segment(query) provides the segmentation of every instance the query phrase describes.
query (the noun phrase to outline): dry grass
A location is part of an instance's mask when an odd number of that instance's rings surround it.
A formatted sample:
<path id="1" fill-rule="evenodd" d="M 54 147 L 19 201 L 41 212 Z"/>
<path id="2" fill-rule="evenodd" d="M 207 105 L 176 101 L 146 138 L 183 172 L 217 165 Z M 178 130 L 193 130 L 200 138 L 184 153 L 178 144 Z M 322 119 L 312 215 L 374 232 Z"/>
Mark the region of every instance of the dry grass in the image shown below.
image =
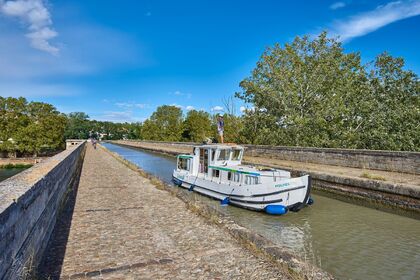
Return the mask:
<path id="1" fill-rule="evenodd" d="M 365 171 L 359 176 L 362 178 L 372 179 L 375 180 L 386 181 L 386 178 L 382 176 L 374 174 L 372 174 L 366 171 Z"/>

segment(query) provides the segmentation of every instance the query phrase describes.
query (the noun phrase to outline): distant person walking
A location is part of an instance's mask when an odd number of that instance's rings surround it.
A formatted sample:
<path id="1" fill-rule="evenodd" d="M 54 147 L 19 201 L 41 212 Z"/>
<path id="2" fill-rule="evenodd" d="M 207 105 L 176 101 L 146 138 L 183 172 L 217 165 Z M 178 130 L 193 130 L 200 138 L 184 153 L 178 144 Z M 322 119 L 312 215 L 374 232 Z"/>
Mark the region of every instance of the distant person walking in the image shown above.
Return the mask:
<path id="1" fill-rule="evenodd" d="M 217 128 L 220 139 L 220 143 L 224 143 L 224 122 L 223 117 L 220 113 L 218 116 L 217 124 Z"/>
<path id="2" fill-rule="evenodd" d="M 91 140 L 93 148 L 96 149 L 96 145 L 97 143 L 96 139 L 92 138 L 94 139 Z"/>

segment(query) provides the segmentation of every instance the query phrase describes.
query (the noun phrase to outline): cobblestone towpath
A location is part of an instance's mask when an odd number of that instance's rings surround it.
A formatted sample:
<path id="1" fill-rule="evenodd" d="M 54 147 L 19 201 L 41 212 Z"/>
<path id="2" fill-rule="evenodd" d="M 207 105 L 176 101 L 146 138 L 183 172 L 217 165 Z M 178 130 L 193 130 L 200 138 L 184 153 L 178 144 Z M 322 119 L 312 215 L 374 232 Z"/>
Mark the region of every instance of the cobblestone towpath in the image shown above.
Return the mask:
<path id="1" fill-rule="evenodd" d="M 44 257 L 38 270 L 38 278 L 43 279 L 284 279 L 288 278 L 281 270 L 266 260 L 255 256 L 219 227 L 206 221 L 201 217 L 188 210 L 183 202 L 165 191 L 155 188 L 150 181 L 121 163 L 105 151 L 99 148 L 95 150 L 89 145 L 86 154 L 78 187 L 71 196 L 56 226 Z"/>

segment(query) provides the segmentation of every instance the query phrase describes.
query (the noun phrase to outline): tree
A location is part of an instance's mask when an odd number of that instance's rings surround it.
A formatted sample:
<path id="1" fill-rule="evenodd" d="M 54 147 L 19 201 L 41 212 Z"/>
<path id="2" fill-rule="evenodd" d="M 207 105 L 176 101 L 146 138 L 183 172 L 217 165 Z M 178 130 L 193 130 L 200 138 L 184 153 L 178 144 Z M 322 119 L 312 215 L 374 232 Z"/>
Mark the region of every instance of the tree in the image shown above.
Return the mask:
<path id="1" fill-rule="evenodd" d="M 297 37 L 293 42 L 282 47 L 278 44 L 266 50 L 258 62 L 251 76 L 241 82 L 242 91 L 235 95 L 255 107 L 257 111 L 246 113 L 246 126 L 254 124 L 261 118 L 269 122 L 263 122 L 262 128 L 254 129 L 253 140 L 259 142 L 256 137 L 260 133 L 264 134 L 270 130 L 278 134 L 276 141 L 269 137 L 270 141 L 282 145 L 386 149 L 419 150 L 418 140 L 419 106 L 419 78 L 413 73 L 402 69 L 404 64 L 402 59 L 395 59 L 387 55 L 379 56 L 369 75 L 369 65 L 361 65 L 360 53 L 344 53 L 341 43 L 336 38 L 328 38 L 325 32 L 312 40 L 308 37 Z M 251 131 L 247 128 L 245 134 L 249 136 Z M 255 113 L 259 111 L 265 114 Z"/>
<path id="2" fill-rule="evenodd" d="M 361 129 L 362 138 L 368 140 L 363 143 L 363 147 L 378 149 L 405 150 L 420 150 L 420 83 L 417 75 L 411 71 L 404 70 L 404 60 L 401 58 L 395 58 L 386 53 L 377 56 L 374 66 L 369 75 L 369 81 L 371 97 L 373 106 L 369 110 Z"/>
<path id="3" fill-rule="evenodd" d="M 68 115 L 68 124 L 65 133 L 65 138 L 68 139 L 87 139 L 90 137 L 89 132 L 91 131 L 91 127 L 89 123 L 89 117 L 86 113 L 82 112 L 73 112 L 69 114 Z"/>
<path id="4" fill-rule="evenodd" d="M 28 103 L 25 98 L 4 98 L 0 97 L 0 151 L 17 154 L 16 153 L 37 155 L 38 153 L 49 150 L 56 150 L 64 147 L 63 135 L 66 122 L 65 116 L 60 113 L 50 104 L 38 102 L 32 102 Z"/>
<path id="5" fill-rule="evenodd" d="M 142 135 L 144 139 L 152 140 L 167 141 L 182 141 L 182 121 L 183 123 L 182 115 L 182 111 L 179 107 L 164 105 L 157 108 L 150 118 L 144 122 L 142 130 Z"/>
<path id="6" fill-rule="evenodd" d="M 184 127 L 183 138 L 188 141 L 200 142 L 213 135 L 212 130 L 210 114 L 206 112 L 202 111 L 191 110 L 188 113 L 186 118 L 184 122 Z"/>
<path id="7" fill-rule="evenodd" d="M 243 128 L 243 122 L 241 117 L 226 113 L 224 115 L 223 113 L 224 129 L 224 142 L 227 143 L 246 143 L 247 140 L 242 138 L 240 133 Z M 212 116 L 212 124 L 213 138 L 219 140 L 219 138 L 217 128 L 218 114 Z"/>
<path id="8" fill-rule="evenodd" d="M 9 98 L 0 97 L 0 150 L 4 152 L 16 154 L 17 150 L 16 146 L 17 136 L 20 132 L 20 130 L 28 125 L 30 121 L 26 114 L 27 102 L 25 98 L 19 98 L 7 97 Z"/>
<path id="9" fill-rule="evenodd" d="M 245 111 L 242 118 L 243 126 L 241 130 L 239 131 L 241 142 L 250 144 L 261 145 L 276 145 L 280 143 L 279 139 L 284 139 L 285 135 L 281 138 L 282 131 L 276 123 L 276 119 L 271 115 L 259 110 L 254 108 Z"/>
<path id="10" fill-rule="evenodd" d="M 17 144 L 17 149 L 21 152 L 28 152 L 35 155 L 43 151 L 54 151 L 64 147 L 64 138 L 63 136 L 67 121 L 66 117 L 55 109 L 52 105 L 46 103 L 36 102 L 30 102 L 27 107 L 27 115 L 30 121 L 26 127 L 24 127 L 18 131 L 16 140 Z"/>

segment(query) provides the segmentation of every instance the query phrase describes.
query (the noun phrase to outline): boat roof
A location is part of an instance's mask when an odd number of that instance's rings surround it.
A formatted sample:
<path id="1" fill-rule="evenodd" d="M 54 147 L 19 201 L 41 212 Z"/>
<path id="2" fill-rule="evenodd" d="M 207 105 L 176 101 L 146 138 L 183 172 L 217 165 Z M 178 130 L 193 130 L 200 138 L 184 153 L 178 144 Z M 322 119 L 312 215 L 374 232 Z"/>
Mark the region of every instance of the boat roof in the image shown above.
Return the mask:
<path id="1" fill-rule="evenodd" d="M 244 147 L 236 144 L 234 143 L 229 143 L 223 144 L 218 143 L 214 144 L 207 144 L 196 146 L 194 147 L 197 148 L 204 148 L 221 149 L 233 149 L 231 148 L 240 149 L 244 149 Z"/>

